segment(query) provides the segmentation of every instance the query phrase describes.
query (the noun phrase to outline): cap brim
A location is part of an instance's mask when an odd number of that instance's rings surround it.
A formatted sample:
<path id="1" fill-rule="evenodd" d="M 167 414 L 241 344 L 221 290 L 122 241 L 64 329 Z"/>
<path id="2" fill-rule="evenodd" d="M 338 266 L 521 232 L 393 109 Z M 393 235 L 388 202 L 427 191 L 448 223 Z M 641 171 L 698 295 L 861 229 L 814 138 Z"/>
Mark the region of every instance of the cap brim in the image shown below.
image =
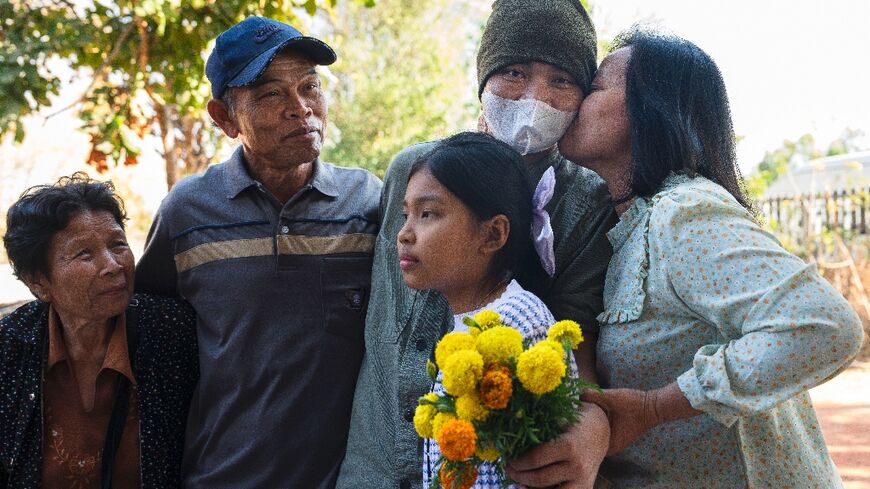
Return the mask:
<path id="1" fill-rule="evenodd" d="M 288 47 L 303 53 L 312 61 L 318 65 L 330 65 L 336 61 L 336 55 L 332 48 L 325 43 L 315 38 L 302 36 L 290 39 L 262 53 L 251 61 L 241 72 L 226 83 L 226 87 L 236 87 L 248 85 L 260 77 L 277 54 Z"/>

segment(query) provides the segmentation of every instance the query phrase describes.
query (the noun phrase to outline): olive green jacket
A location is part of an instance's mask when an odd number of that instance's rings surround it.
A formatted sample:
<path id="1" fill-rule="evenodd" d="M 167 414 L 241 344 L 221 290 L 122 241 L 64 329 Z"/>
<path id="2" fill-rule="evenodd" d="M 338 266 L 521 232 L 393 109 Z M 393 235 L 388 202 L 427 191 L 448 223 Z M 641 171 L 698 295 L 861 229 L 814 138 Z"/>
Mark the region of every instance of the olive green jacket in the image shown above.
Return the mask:
<path id="1" fill-rule="evenodd" d="M 403 224 L 402 205 L 411 166 L 416 159 L 432 148 L 435 142 L 413 145 L 397 155 L 387 171 L 380 207 L 382 226 L 376 240 L 371 293 L 366 320 L 365 342 L 366 350 L 356 388 L 347 450 L 337 484 L 337 488 L 411 488 L 422 484 L 422 445 L 413 427 L 412 418 L 417 399 L 432 388 L 424 366 L 439 338 L 453 327 L 452 312 L 443 296 L 436 291 L 414 291 L 405 284 L 398 262 L 397 235 Z M 529 169 L 536 182 L 550 165 L 556 169 L 556 187 L 554 197 L 546 208 L 550 213 L 555 236 L 556 274 L 550 278 L 539 265 L 529 264 L 527 276 L 520 277 L 521 285 L 539 296 L 550 308 L 557 319 L 575 319 L 588 331 L 597 331 L 596 316 L 603 310 L 602 297 L 605 274 L 612 252 L 605 233 L 617 222 L 605 183 L 595 174 L 568 161 L 555 152 Z"/>

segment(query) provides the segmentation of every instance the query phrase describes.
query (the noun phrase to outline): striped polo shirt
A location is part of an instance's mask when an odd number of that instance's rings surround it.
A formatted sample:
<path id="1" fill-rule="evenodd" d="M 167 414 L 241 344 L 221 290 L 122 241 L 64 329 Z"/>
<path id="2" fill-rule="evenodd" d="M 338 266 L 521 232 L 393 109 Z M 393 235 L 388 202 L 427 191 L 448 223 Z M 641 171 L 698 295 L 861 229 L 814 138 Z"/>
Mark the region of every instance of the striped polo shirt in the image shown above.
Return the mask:
<path id="1" fill-rule="evenodd" d="M 187 488 L 289 487 L 332 488 L 343 456 L 354 388 L 363 351 L 364 320 L 369 294 L 373 247 L 378 228 L 378 206 L 382 183 L 369 172 L 316 161 L 309 183 L 283 204 L 248 174 L 241 147 L 228 160 L 177 184 L 163 201 L 151 229 L 144 254 L 136 270 L 137 290 L 181 296 L 196 309 L 201 377 L 191 404 L 185 443 L 184 477 Z"/>

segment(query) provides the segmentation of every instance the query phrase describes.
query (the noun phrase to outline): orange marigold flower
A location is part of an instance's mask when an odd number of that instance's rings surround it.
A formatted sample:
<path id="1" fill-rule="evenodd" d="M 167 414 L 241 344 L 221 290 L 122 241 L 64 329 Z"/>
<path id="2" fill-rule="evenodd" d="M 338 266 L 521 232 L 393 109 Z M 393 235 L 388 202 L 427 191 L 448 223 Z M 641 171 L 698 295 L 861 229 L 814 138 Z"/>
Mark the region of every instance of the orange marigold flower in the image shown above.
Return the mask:
<path id="1" fill-rule="evenodd" d="M 498 366 L 487 369 L 480 383 L 479 392 L 479 396 L 483 405 L 489 409 L 503 409 L 507 406 L 512 394 L 512 378 L 510 370 L 506 367 L 502 366 Z"/>
<path id="2" fill-rule="evenodd" d="M 453 461 L 462 461 L 467 459 L 474 454 L 476 447 L 477 435 L 473 426 L 470 422 L 463 420 L 456 419 L 449 421 L 443 425 L 436 435 L 436 439 L 443 455 L 447 459 Z"/>
<path id="3" fill-rule="evenodd" d="M 439 471 L 439 477 L 442 489 L 469 489 L 475 484 L 478 474 L 478 467 L 469 464 L 461 473 L 459 483 L 454 486 L 454 481 L 457 475 L 456 470 L 451 470 L 447 468 L 446 464 L 443 464 Z"/>

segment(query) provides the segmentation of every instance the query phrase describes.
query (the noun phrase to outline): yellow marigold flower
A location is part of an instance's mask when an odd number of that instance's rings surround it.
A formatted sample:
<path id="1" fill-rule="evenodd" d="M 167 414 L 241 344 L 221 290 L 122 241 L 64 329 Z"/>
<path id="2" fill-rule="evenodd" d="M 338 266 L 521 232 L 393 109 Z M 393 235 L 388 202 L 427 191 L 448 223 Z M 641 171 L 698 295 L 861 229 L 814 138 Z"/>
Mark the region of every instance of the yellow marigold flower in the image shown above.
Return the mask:
<path id="1" fill-rule="evenodd" d="M 493 310 L 485 309 L 474 315 L 474 320 L 480 327 L 482 332 L 494 327 L 502 325 L 501 319 L 499 314 Z"/>
<path id="2" fill-rule="evenodd" d="M 443 370 L 447 359 L 455 352 L 463 350 L 473 350 L 475 347 L 475 340 L 470 334 L 462 332 L 452 332 L 445 335 L 438 343 L 435 350 L 435 358 L 437 366 Z"/>
<path id="3" fill-rule="evenodd" d="M 478 467 L 469 464 L 460 472 L 459 470 L 451 470 L 447 468 L 446 464 L 443 464 L 439 470 L 439 480 L 443 489 L 470 489 L 476 482 L 478 474 Z M 454 480 L 458 474 L 460 477 L 458 484 L 454 487 Z"/>
<path id="4" fill-rule="evenodd" d="M 475 390 L 478 382 L 481 378 L 483 373 L 483 358 L 476 350 L 461 350 L 453 353 L 446 361 L 442 369 L 443 373 L 442 384 L 450 395 L 457 397 L 464 395 Z"/>
<path id="5" fill-rule="evenodd" d="M 559 342 L 548 339 L 544 339 L 546 340 L 539 341 L 535 346 L 541 345 L 543 347 L 547 347 L 552 349 L 558 353 L 564 358 L 565 352 L 563 345 Z"/>
<path id="6" fill-rule="evenodd" d="M 462 461 L 467 459 L 473 455 L 476 449 L 477 434 L 473 426 L 470 422 L 463 420 L 456 419 L 447 422 L 436 435 L 437 442 L 443 455 L 447 460 L 456 461 Z"/>
<path id="7" fill-rule="evenodd" d="M 470 421 L 481 421 L 486 419 L 490 412 L 482 405 L 477 393 L 473 391 L 460 397 L 458 397 L 455 402 L 455 407 L 457 418 Z"/>
<path id="8" fill-rule="evenodd" d="M 441 397 L 439 395 L 433 392 L 431 392 L 424 395 L 423 398 L 429 401 L 434 402 L 439 401 L 437 400 Z"/>
<path id="9" fill-rule="evenodd" d="M 566 339 L 570 340 L 572 349 L 576 349 L 580 343 L 584 340 L 581 329 L 578 323 L 570 320 L 563 320 L 557 322 L 550 327 L 548 331 L 548 339 L 560 343 Z"/>
<path id="10" fill-rule="evenodd" d="M 413 419 L 414 426 L 419 436 L 423 438 L 434 438 L 433 425 L 433 420 L 438 413 L 436 407 L 432 405 L 426 404 L 424 405 L 417 405 Z"/>
<path id="11" fill-rule="evenodd" d="M 435 416 L 432 422 L 432 432 L 435 438 L 443 426 L 449 421 L 457 419 L 455 413 L 445 412 L 438 412 Z"/>
<path id="12" fill-rule="evenodd" d="M 493 462 L 497 460 L 501 455 L 498 449 L 493 445 L 485 445 L 478 444 L 477 451 L 476 449 L 475 455 L 479 458 L 485 461 Z"/>
<path id="13" fill-rule="evenodd" d="M 502 366 L 494 366 L 485 372 L 481 381 L 479 389 L 479 396 L 484 406 L 490 409 L 503 409 L 507 406 L 512 394 L 512 378 L 510 370 L 506 367 Z"/>
<path id="14" fill-rule="evenodd" d="M 536 344 L 520 355 L 517 365 L 517 377 L 526 389 L 536 395 L 540 395 L 550 392 L 559 385 L 566 372 L 566 366 L 563 359 L 564 355 L 547 343 L 552 343 L 548 340 Z"/>
<path id="15" fill-rule="evenodd" d="M 506 363 L 509 357 L 513 356 L 516 359 L 523 350 L 523 336 L 519 331 L 507 326 L 495 326 L 482 332 L 477 336 L 475 346 L 477 350 L 482 356 L 485 364 Z"/>

